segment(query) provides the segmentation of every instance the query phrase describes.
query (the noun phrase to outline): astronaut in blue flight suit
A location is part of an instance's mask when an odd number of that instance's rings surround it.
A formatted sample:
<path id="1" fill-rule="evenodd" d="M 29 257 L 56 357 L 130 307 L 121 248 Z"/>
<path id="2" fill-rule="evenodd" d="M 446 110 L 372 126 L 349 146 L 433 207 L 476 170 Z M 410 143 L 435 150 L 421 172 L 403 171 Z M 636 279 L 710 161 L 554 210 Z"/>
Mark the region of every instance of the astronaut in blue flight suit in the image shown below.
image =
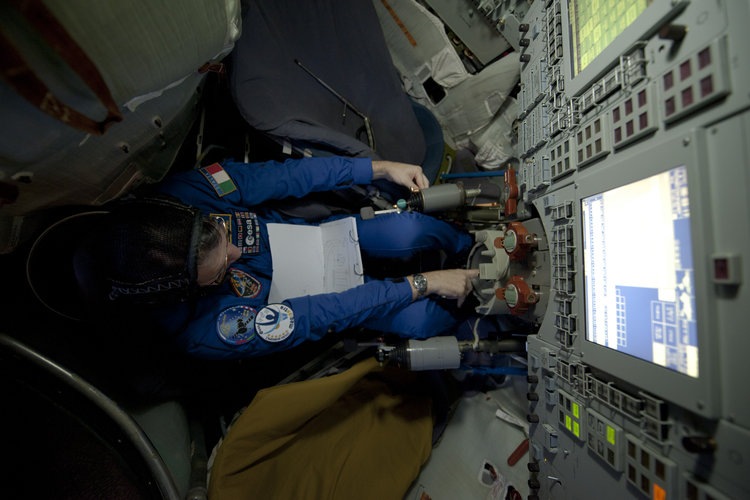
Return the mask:
<path id="1" fill-rule="evenodd" d="M 272 277 L 272 266 L 267 223 L 306 223 L 299 220 L 291 220 L 261 205 L 269 200 L 303 196 L 312 192 L 335 190 L 384 178 L 411 189 L 427 188 L 429 183 L 418 166 L 392 162 L 373 162 L 369 159 L 332 157 L 249 164 L 228 162 L 174 175 L 160 184 L 159 191 L 201 210 L 204 216 L 227 228 L 214 248 L 197 262 L 197 281 L 200 286 L 212 286 L 212 292 L 201 297 L 191 307 L 184 303 L 162 308 L 156 312 L 156 318 L 163 328 L 174 335 L 178 345 L 191 355 L 211 359 L 225 359 L 256 356 L 292 347 L 304 341 L 321 339 L 329 330 L 339 331 L 358 325 L 408 338 L 423 338 L 440 334 L 456 324 L 456 311 L 471 289 L 470 279 L 477 276 L 477 270 L 456 269 L 425 272 L 415 281 L 415 276 L 383 281 L 365 278 L 365 283 L 345 291 L 287 299 L 277 304 L 268 304 L 268 298 Z M 472 243 L 472 238 L 456 226 L 419 213 L 404 212 L 377 216 L 369 220 L 356 219 L 361 251 L 371 257 L 407 257 L 419 251 L 440 248 L 453 255 L 466 254 Z"/>

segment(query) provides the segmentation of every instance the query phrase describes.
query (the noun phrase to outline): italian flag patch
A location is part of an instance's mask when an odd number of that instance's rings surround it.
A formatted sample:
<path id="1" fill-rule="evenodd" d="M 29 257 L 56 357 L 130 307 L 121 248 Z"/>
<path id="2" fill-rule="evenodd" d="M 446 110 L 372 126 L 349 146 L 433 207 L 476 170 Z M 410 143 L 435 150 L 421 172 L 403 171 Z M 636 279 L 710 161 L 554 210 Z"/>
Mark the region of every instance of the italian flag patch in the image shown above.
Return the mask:
<path id="1" fill-rule="evenodd" d="M 237 189 L 235 184 L 223 168 L 217 162 L 209 166 L 199 169 L 199 170 L 213 187 L 219 197 L 221 197 L 234 191 Z"/>

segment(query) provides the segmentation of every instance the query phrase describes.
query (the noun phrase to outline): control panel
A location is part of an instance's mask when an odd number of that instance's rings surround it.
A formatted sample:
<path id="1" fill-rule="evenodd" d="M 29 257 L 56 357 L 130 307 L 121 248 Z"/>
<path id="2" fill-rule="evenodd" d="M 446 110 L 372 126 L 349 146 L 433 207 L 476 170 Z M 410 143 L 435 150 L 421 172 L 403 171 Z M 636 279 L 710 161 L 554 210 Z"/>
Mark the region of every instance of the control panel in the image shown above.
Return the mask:
<path id="1" fill-rule="evenodd" d="M 750 497 L 750 400 L 743 382 L 747 375 L 745 354 L 750 348 L 746 324 L 750 231 L 747 226 L 750 153 L 749 35 L 750 7 L 747 2 L 536 0 L 518 23 L 521 78 L 518 100 L 518 163 L 506 173 L 505 220 L 494 229 L 478 231 L 469 264 L 481 271 L 475 289 L 481 314 L 514 314 L 533 324 L 536 332 L 528 337 L 529 498 L 590 498 L 717 499 Z"/>

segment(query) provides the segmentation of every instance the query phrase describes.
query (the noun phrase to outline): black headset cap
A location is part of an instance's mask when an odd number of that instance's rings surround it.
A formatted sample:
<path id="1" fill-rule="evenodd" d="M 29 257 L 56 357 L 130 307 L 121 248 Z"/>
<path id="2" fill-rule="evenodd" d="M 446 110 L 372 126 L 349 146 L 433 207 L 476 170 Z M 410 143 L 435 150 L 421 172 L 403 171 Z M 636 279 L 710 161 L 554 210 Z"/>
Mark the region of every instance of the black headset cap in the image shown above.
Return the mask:
<path id="1" fill-rule="evenodd" d="M 197 258 L 202 216 L 198 209 L 166 199 L 150 198 L 122 201 L 114 204 L 111 209 L 108 226 L 104 232 L 103 241 L 97 242 L 106 260 L 105 277 L 110 287 L 108 300 L 124 303 L 150 304 L 155 305 L 185 301 L 197 292 Z"/>

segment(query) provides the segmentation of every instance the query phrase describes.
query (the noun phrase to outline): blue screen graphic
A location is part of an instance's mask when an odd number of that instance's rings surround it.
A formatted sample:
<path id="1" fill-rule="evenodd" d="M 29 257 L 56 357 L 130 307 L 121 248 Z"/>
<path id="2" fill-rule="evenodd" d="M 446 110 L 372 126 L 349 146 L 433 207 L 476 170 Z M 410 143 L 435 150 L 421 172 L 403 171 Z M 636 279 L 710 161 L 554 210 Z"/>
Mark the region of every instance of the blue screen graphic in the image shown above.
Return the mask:
<path id="1" fill-rule="evenodd" d="M 681 166 L 656 175 L 582 200 L 583 246 L 586 310 L 586 339 L 595 343 L 694 377 L 698 377 L 698 347 L 688 189 L 686 168 Z"/>

